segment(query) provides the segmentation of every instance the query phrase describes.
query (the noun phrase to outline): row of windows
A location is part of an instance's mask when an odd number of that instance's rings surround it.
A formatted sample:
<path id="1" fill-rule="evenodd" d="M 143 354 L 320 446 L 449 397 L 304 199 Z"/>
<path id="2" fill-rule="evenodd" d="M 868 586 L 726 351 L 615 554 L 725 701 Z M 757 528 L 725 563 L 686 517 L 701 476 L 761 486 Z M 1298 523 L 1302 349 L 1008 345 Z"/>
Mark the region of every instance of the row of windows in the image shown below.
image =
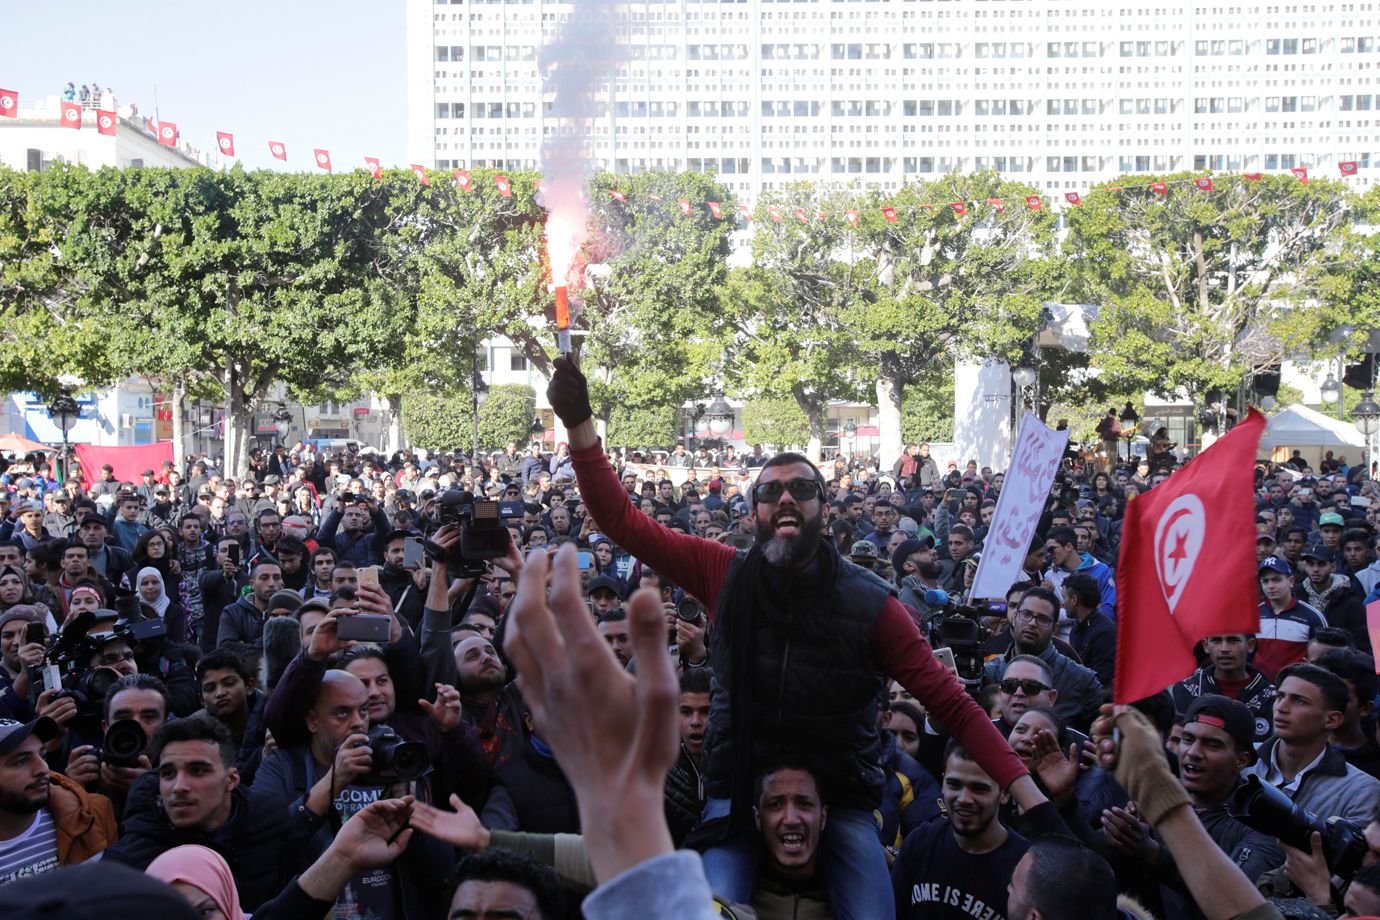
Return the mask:
<path id="1" fill-rule="evenodd" d="M 1373 37 L 1345 37 L 1341 39 L 1341 53 L 1368 53 L 1374 50 L 1374 41 Z"/>
<path id="2" fill-rule="evenodd" d="M 1338 97 L 1339 102 L 1338 111 L 1369 111 L 1371 108 L 1372 97 L 1369 93 L 1364 95 L 1342 95 Z"/>
<path id="3" fill-rule="evenodd" d="M 750 60 L 749 46 L 745 44 L 725 44 L 721 45 L 705 44 L 703 45 L 687 45 L 687 59 L 692 60 Z"/>
<path id="4" fill-rule="evenodd" d="M 1241 113 L 1244 109 L 1242 97 L 1199 97 L 1194 99 L 1194 113 Z M 1296 101 L 1296 97 L 1285 97 L 1288 99 Z M 1293 111 L 1296 109 L 1286 109 L 1286 111 Z M 1279 111 L 1277 106 L 1273 111 Z"/>
<path id="5" fill-rule="evenodd" d="M 677 117 L 679 107 L 677 102 L 625 102 L 617 102 L 617 113 L 619 117 Z M 742 103 L 745 107 L 748 103 Z"/>
<path id="6" fill-rule="evenodd" d="M 1046 158 L 1046 172 L 1072 172 L 1085 171 L 1094 172 L 1100 169 L 1098 156 L 1051 156 Z"/>
<path id="7" fill-rule="evenodd" d="M 1266 55 L 1291 54 L 1300 54 L 1300 44 L 1303 54 L 1315 54 L 1319 52 L 1320 47 L 1318 38 L 1287 38 L 1283 39 L 1266 39 Z"/>

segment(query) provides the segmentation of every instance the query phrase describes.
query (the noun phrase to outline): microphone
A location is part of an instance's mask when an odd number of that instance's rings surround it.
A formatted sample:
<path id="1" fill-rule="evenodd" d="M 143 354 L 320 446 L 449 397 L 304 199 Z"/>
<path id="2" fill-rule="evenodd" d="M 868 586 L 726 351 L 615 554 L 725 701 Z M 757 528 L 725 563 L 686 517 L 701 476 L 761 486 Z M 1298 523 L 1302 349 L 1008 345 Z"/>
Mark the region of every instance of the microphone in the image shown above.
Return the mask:
<path id="1" fill-rule="evenodd" d="M 262 666 L 264 671 L 265 687 L 271 693 L 289 663 L 302 652 L 301 627 L 295 617 L 279 616 L 266 620 L 263 629 L 263 650 Z"/>
<path id="2" fill-rule="evenodd" d="M 945 590 L 937 588 L 927 589 L 924 595 L 924 600 L 928 605 L 937 607 L 947 605 L 950 599 L 948 594 Z"/>

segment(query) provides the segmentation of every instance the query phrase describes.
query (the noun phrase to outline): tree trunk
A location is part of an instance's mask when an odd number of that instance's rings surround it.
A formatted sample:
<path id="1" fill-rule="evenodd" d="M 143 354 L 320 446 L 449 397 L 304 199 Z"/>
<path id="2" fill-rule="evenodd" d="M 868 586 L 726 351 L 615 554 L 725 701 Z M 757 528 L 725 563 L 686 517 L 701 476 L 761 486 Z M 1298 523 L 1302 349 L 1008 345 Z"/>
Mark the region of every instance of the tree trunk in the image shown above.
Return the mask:
<path id="1" fill-rule="evenodd" d="M 821 459 L 822 443 L 825 432 L 825 414 L 823 401 L 806 393 L 803 387 L 797 385 L 792 391 L 797 404 L 806 417 L 809 427 L 809 440 L 806 450 L 806 455 L 813 464 Z"/>
<path id="2" fill-rule="evenodd" d="M 881 469 L 886 470 L 901 456 L 903 448 L 902 422 L 903 381 L 895 358 L 884 356 L 880 366 L 876 386 L 877 401 L 879 409 L 880 434 L 879 457 Z"/>
<path id="3" fill-rule="evenodd" d="M 187 441 L 186 410 L 186 390 L 184 386 L 178 385 L 172 388 L 171 397 L 173 459 L 174 467 L 183 473 L 184 479 L 189 478 L 189 471 L 184 464 L 185 458 L 189 452 Z"/>
<path id="4" fill-rule="evenodd" d="M 223 459 L 219 467 L 223 476 L 237 478 L 234 464 L 237 456 L 237 443 L 240 433 L 237 429 L 233 414 L 235 407 L 241 400 L 241 387 L 236 363 L 231 359 L 226 362 L 224 385 L 226 412 L 223 423 L 224 428 L 222 442 Z"/>
<path id="5" fill-rule="evenodd" d="M 405 446 L 402 419 L 402 395 L 391 395 L 387 397 L 388 407 L 388 417 L 385 432 L 386 444 L 384 450 L 385 455 L 390 455 L 394 452 L 403 450 Z"/>

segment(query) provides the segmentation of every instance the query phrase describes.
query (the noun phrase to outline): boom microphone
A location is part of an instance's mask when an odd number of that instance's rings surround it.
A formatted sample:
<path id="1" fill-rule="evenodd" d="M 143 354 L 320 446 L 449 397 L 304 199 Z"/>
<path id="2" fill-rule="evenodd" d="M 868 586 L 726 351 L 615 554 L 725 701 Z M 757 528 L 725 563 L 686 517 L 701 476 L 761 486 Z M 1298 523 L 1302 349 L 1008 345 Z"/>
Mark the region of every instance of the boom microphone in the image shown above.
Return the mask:
<path id="1" fill-rule="evenodd" d="M 945 590 L 938 588 L 927 589 L 924 595 L 924 599 L 925 603 L 933 607 L 938 607 L 947 605 L 950 599 L 948 594 Z"/>

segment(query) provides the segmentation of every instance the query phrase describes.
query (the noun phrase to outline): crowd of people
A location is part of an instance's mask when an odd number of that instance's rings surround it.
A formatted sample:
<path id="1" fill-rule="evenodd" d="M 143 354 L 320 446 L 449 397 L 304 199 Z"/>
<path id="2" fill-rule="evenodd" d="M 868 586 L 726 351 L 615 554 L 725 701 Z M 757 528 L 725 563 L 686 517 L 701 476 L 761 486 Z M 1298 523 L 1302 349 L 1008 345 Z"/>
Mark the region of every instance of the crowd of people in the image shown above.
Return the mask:
<path id="1" fill-rule="evenodd" d="M 1374 731 L 1380 691 L 1364 606 L 1380 598 L 1375 516 L 1380 490 L 1361 468 L 1261 463 L 1255 468 L 1260 626 L 1255 633 L 1204 637 L 1197 672 L 1152 697 L 1114 709 L 1121 525 L 1127 503 L 1171 478 L 1179 463 L 1167 449 L 1140 463 L 1061 467 L 1018 576 L 1003 598 L 970 596 L 1005 476 L 999 469 L 939 465 L 922 443 L 890 462 L 762 449 L 607 453 L 595 431 L 583 375 L 561 358 L 548 395 L 570 436 L 552 455 L 511 443 L 497 455 L 322 455 L 304 445 L 255 452 L 238 482 L 201 456 L 120 482 L 110 467 L 57 481 L 40 457 L 16 458 L 0 479 L 0 910 L 101 896 L 170 916 L 397 918 L 720 916 L 775 918 L 1265 918 L 1380 914 L 1380 750 Z M 1261 789 L 1285 816 L 1247 803 Z"/>

